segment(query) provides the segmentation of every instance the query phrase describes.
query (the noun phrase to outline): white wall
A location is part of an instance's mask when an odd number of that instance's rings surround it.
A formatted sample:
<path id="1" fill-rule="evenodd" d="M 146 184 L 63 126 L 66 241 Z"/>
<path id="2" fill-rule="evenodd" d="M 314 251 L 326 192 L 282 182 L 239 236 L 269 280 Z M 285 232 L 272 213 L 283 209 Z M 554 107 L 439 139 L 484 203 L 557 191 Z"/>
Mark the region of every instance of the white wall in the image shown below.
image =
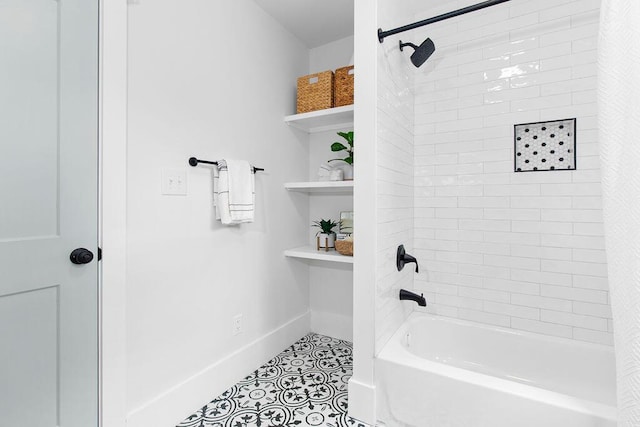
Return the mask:
<path id="1" fill-rule="evenodd" d="M 213 397 L 308 330 L 308 266 L 282 257 L 283 249 L 295 246 L 309 231 L 307 201 L 289 197 L 282 183 L 308 176 L 309 148 L 282 120 L 295 109 L 295 78 L 308 72 L 308 50 L 251 1 L 213 2 L 204 0 L 170 1 L 142 1 L 129 6 L 129 62 L 127 226 L 127 404 L 130 425 L 172 426 Z M 228 157 L 246 159 L 267 170 L 256 175 L 256 222 L 235 227 L 223 227 L 213 219 L 210 170 L 206 167 L 191 168 L 186 164 L 190 155 L 212 160 Z M 188 196 L 161 196 L 160 177 L 162 168 L 184 169 L 188 180 Z M 234 374 L 206 384 L 200 380 L 219 368 Z M 244 333 L 232 336 L 232 317 L 242 312 Z M 251 349 L 230 361 L 224 358 L 243 348 Z M 285 324 L 282 334 L 269 335 Z M 159 410 L 164 418 L 153 420 Z M 275 341 L 285 343 L 277 349 Z"/>
<path id="2" fill-rule="evenodd" d="M 378 235 L 376 201 L 377 189 L 377 168 L 371 166 L 376 164 L 377 152 L 377 110 L 376 106 L 377 86 L 377 41 L 370 36 L 377 31 L 378 0 L 354 0 L 354 25 L 355 67 L 368 70 L 364 73 L 356 74 L 355 89 L 354 131 L 360 140 L 366 142 L 357 149 L 354 171 L 357 184 L 354 189 L 354 204 L 355 212 L 362 212 L 355 225 L 355 234 L 359 229 L 363 230 L 354 246 L 353 287 L 353 332 L 354 336 L 353 357 L 354 367 L 353 374 L 349 381 L 349 415 L 373 425 L 376 421 L 374 364 L 375 344 L 375 315 L 376 296 L 375 292 L 377 244 Z"/>
<path id="3" fill-rule="evenodd" d="M 354 47 L 354 36 L 349 36 L 321 46 L 311 49 L 309 59 L 309 73 L 314 73 L 329 70 L 335 70 L 349 65 L 353 65 Z"/>
<path id="4" fill-rule="evenodd" d="M 413 303 L 401 302 L 398 295 L 400 289 L 413 290 L 415 273 L 412 264 L 399 273 L 396 267 L 397 247 L 403 243 L 408 253 L 414 253 L 414 179 L 413 175 L 414 161 L 414 142 L 413 129 L 414 115 L 413 74 L 412 66 L 405 53 L 399 51 L 396 39 L 392 38 L 378 45 L 377 114 L 377 214 L 378 228 L 376 296 L 376 354 L 413 309 Z M 386 29 L 405 24 L 408 11 L 392 0 L 385 0 L 378 3 L 379 27 Z"/>
<path id="5" fill-rule="evenodd" d="M 127 387 L 126 377 L 126 192 L 121 189 L 126 188 L 127 130 L 126 122 L 127 88 L 127 3 L 115 1 L 101 2 L 100 73 L 101 92 L 100 97 L 100 165 L 101 169 L 100 184 L 100 246 L 103 250 L 104 256 L 100 264 L 101 281 L 100 286 L 100 351 L 101 361 L 100 394 L 100 425 L 104 427 L 124 427 L 127 412 L 125 391 Z"/>
<path id="6" fill-rule="evenodd" d="M 609 308 L 601 208 L 601 194 L 596 122 L 596 46 L 599 0 L 546 0 L 532 2 L 514 1 L 423 28 L 405 37 L 418 44 L 428 36 L 433 39 L 438 50 L 423 67 L 415 71 L 415 215 L 416 254 L 424 265 L 415 286 L 427 296 L 428 311 L 448 316 L 580 340 L 611 344 L 611 312 Z M 577 117 L 577 171 L 513 173 L 513 124 Z M 451 2 L 418 12 L 416 18 L 423 19 L 469 3 Z"/>

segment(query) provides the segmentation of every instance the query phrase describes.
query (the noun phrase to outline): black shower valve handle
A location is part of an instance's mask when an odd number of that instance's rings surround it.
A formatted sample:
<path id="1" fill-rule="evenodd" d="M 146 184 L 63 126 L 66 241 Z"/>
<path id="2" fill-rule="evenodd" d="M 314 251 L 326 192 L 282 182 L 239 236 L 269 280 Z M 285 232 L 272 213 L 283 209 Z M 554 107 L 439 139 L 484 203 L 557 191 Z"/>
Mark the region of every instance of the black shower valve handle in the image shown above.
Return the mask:
<path id="1" fill-rule="evenodd" d="M 415 269 L 415 273 L 419 273 L 419 268 L 418 263 L 416 258 L 406 253 L 404 245 L 400 245 L 397 250 L 396 265 L 399 272 L 404 268 L 405 264 L 411 263 L 415 263 L 416 265 Z"/>
<path id="2" fill-rule="evenodd" d="M 409 263 L 414 262 L 415 264 L 415 273 L 418 274 L 419 272 L 419 267 L 416 259 L 412 257 L 409 257 L 413 260 L 405 261 L 405 263 Z"/>

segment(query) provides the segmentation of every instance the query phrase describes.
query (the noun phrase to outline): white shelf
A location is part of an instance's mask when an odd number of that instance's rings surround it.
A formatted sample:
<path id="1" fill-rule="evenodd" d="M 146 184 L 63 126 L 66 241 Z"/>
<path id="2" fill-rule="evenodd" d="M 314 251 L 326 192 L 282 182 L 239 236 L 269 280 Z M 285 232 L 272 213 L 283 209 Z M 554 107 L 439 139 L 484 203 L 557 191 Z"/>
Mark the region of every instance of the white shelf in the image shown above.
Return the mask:
<path id="1" fill-rule="evenodd" d="M 346 194 L 353 193 L 354 181 L 333 181 L 311 182 L 291 182 L 283 184 L 288 191 L 295 191 L 311 193 L 342 193 Z"/>
<path id="2" fill-rule="evenodd" d="M 340 129 L 349 126 L 353 126 L 354 114 L 354 105 L 340 107 L 287 116 L 283 119 L 287 124 L 291 126 L 309 133 Z"/>
<path id="3" fill-rule="evenodd" d="M 353 257 L 351 256 L 342 255 L 335 250 L 331 250 L 327 252 L 323 251 L 318 251 L 315 247 L 309 246 L 303 246 L 283 251 L 286 257 L 288 257 L 315 260 L 340 263 L 353 264 Z"/>

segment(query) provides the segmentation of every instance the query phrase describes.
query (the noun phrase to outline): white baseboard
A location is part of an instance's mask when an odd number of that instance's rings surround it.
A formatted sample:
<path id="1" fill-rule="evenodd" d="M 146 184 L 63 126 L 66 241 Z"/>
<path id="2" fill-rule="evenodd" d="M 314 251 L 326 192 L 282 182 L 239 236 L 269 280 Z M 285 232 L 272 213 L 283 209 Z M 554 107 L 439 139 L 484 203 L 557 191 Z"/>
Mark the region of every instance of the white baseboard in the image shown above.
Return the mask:
<path id="1" fill-rule="evenodd" d="M 353 342 L 353 317 L 332 313 L 312 310 L 310 319 L 311 329 L 312 332 L 348 341 Z"/>
<path id="2" fill-rule="evenodd" d="M 352 377 L 349 381 L 348 388 L 348 394 L 349 398 L 348 405 L 348 415 L 354 418 L 372 426 L 376 426 L 376 390 L 375 386 L 362 383 L 356 380 Z"/>
<path id="3" fill-rule="evenodd" d="M 142 406 L 130 412 L 127 417 L 127 427 L 174 427 L 186 417 L 201 407 L 204 402 L 214 398 L 236 383 L 248 373 L 260 366 L 279 353 L 298 339 L 310 332 L 310 313 L 306 312 L 271 332 L 255 340 L 184 381 L 167 390 Z"/>

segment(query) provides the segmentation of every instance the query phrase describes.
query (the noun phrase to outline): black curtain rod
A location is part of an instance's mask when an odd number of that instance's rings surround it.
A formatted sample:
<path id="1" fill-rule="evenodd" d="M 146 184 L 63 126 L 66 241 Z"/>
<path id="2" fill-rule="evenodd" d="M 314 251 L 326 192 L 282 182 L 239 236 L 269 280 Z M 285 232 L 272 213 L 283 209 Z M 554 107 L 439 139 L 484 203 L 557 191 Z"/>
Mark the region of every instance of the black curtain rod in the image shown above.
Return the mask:
<path id="1" fill-rule="evenodd" d="M 509 1 L 511 0 L 489 0 L 478 4 L 472 5 L 467 7 L 443 14 L 417 22 L 393 29 L 392 30 L 384 31 L 380 28 L 378 30 L 378 38 L 380 43 L 382 43 L 386 37 L 392 35 L 417 28 L 437 22 L 458 16 L 492 6 Z"/>
<path id="2" fill-rule="evenodd" d="M 191 166 L 195 167 L 200 163 L 207 164 L 218 165 L 218 161 L 213 161 L 201 160 L 194 157 L 190 157 L 188 161 Z M 252 167 L 254 173 L 260 171 L 264 171 L 264 168 Z"/>

